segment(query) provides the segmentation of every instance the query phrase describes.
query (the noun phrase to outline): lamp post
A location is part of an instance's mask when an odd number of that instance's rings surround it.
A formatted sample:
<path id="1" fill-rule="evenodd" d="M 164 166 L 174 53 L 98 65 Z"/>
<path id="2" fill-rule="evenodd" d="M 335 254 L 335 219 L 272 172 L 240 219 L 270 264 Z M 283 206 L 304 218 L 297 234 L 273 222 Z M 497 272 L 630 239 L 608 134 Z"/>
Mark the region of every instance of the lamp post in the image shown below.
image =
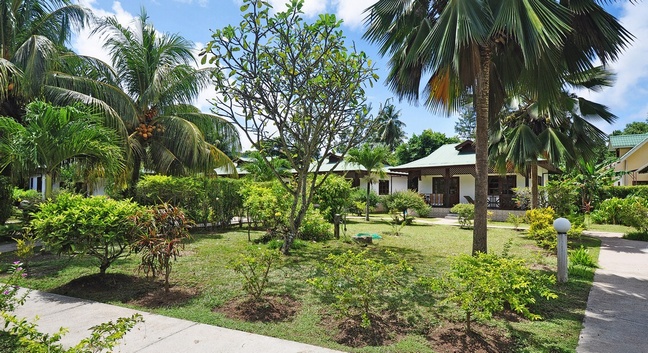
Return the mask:
<path id="1" fill-rule="evenodd" d="M 571 227 L 569 220 L 562 218 L 557 218 L 553 223 L 553 228 L 557 231 L 558 235 L 557 242 L 557 255 L 558 265 L 557 282 L 562 283 L 567 282 L 568 278 L 567 247 L 567 233 Z"/>

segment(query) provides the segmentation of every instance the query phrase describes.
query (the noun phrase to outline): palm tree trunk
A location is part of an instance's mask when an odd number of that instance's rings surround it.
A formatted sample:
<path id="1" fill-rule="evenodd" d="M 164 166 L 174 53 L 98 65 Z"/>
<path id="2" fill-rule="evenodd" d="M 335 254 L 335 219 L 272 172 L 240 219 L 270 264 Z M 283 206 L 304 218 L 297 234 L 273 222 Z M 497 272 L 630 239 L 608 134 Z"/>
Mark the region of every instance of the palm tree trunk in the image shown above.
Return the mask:
<path id="1" fill-rule="evenodd" d="M 140 178 L 140 176 L 141 158 L 134 153 L 133 154 L 133 162 L 131 174 L 131 179 L 128 186 L 127 195 L 130 197 L 134 197 L 137 184 Z"/>
<path id="2" fill-rule="evenodd" d="M 367 221 L 371 220 L 369 218 L 369 210 L 370 198 L 370 194 L 371 180 L 368 180 L 367 183 L 366 203 L 365 210 L 365 220 Z"/>
<path id="3" fill-rule="evenodd" d="M 490 47 L 485 46 L 480 46 L 480 70 L 477 81 L 476 88 L 476 145 L 475 184 L 475 210 L 473 236 L 473 243 L 472 252 L 474 256 L 477 252 L 487 253 L 487 219 L 488 169 L 488 133 L 489 111 L 489 86 L 491 55 Z"/>
<path id="4" fill-rule="evenodd" d="M 53 178 L 51 173 L 46 173 L 45 176 L 45 188 L 44 192 L 45 200 L 49 199 L 52 195 L 53 183 Z"/>
<path id="5" fill-rule="evenodd" d="M 532 181 L 531 188 L 531 209 L 539 208 L 538 207 L 538 203 L 539 205 L 538 199 L 539 195 L 538 186 L 538 178 L 537 161 L 533 161 L 531 164 L 531 177 Z"/>

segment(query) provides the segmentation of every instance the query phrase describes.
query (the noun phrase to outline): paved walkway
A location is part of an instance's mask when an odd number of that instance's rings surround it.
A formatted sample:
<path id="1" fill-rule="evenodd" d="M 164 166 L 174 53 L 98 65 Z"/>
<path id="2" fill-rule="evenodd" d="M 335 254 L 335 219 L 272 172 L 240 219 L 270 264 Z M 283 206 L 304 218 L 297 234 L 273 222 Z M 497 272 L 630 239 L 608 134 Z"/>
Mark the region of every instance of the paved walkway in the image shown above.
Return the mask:
<path id="1" fill-rule="evenodd" d="M 32 321 L 38 315 L 38 325 L 41 332 L 54 333 L 61 327 L 69 328 L 69 332 L 63 338 L 61 343 L 67 346 L 73 345 L 89 335 L 89 328 L 101 323 L 114 320 L 120 317 L 128 317 L 138 312 L 143 315 L 144 322 L 138 324 L 126 335 L 121 343 L 113 352 L 118 353 L 257 353 L 336 353 L 337 351 L 296 342 L 285 340 L 178 319 L 85 300 L 32 290 L 26 303 L 15 310 L 17 317 L 25 317 Z"/>
<path id="2" fill-rule="evenodd" d="M 599 269 L 595 272 L 594 282 L 589 295 L 585 317 L 577 349 L 578 353 L 643 353 L 648 352 L 648 242 L 636 241 L 621 239 L 622 234 L 616 233 L 588 232 L 588 234 L 599 237 L 602 241 L 599 259 Z"/>

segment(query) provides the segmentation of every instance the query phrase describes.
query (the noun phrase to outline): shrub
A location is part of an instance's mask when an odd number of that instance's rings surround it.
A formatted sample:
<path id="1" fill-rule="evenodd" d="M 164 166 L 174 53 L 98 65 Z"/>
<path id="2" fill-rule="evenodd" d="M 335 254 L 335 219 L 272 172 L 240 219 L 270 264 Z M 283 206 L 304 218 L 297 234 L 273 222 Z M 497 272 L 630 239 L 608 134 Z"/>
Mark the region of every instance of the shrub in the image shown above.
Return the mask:
<path id="1" fill-rule="evenodd" d="M 367 198 L 366 190 L 362 190 L 358 188 L 353 188 L 351 195 L 352 202 L 350 211 L 357 215 L 362 215 L 365 211 L 366 206 Z M 370 211 L 376 208 L 380 201 L 380 196 L 373 191 L 371 191 L 369 195 L 369 203 Z"/>
<path id="2" fill-rule="evenodd" d="M 626 200 L 627 204 L 624 210 L 626 212 L 623 218 L 627 225 L 636 228 L 639 233 L 648 233 L 648 203 L 645 199 L 637 197 L 633 197 Z"/>
<path id="3" fill-rule="evenodd" d="M 299 236 L 301 240 L 323 241 L 333 238 L 332 225 L 326 222 L 319 211 L 312 208 L 310 208 L 307 212 L 305 217 L 300 227 Z"/>
<path id="4" fill-rule="evenodd" d="M 399 261 L 393 253 L 386 252 L 387 257 L 393 262 L 387 263 L 370 257 L 367 250 L 359 253 L 348 251 L 339 255 L 331 254 L 326 258 L 326 263 L 319 266 L 320 276 L 308 279 L 308 283 L 312 285 L 320 295 L 320 299 L 326 303 L 330 303 L 331 307 L 342 317 L 353 318 L 360 317 L 362 327 L 369 328 L 372 324 L 372 318 L 376 317 L 388 310 L 395 311 L 402 303 L 402 297 L 405 293 L 404 285 L 407 281 L 407 277 L 412 270 L 403 259 Z"/>
<path id="5" fill-rule="evenodd" d="M 601 202 L 597 209 L 591 213 L 591 218 L 595 223 L 604 224 L 624 224 L 623 219 L 626 210 L 627 204 L 626 200 L 615 197 L 608 199 Z"/>
<path id="6" fill-rule="evenodd" d="M 514 229 L 517 230 L 519 229 L 519 225 L 524 222 L 524 216 L 521 216 L 513 213 L 509 213 L 507 218 L 507 222 L 512 224 L 514 225 Z"/>
<path id="7" fill-rule="evenodd" d="M 459 203 L 452 207 L 450 211 L 451 213 L 455 213 L 458 215 L 458 219 L 459 223 L 462 228 L 471 227 L 473 222 L 475 213 L 474 208 L 474 204 L 465 204 Z"/>
<path id="8" fill-rule="evenodd" d="M 635 186 L 607 186 L 602 188 L 599 198 L 603 200 L 611 198 L 615 198 L 624 199 L 632 196 L 640 197 L 648 200 L 648 186 L 644 185 L 637 185 Z"/>
<path id="9" fill-rule="evenodd" d="M 455 304 L 465 313 L 466 331 L 471 331 L 471 323 L 473 318 L 482 319 L 488 319 L 495 313 L 503 311 L 507 305 L 513 310 L 532 320 L 541 319 L 540 315 L 531 312 L 529 306 L 535 303 L 538 297 L 549 299 L 557 298 L 556 294 L 551 291 L 550 287 L 556 280 L 553 276 L 543 275 L 530 270 L 522 259 L 510 257 L 502 257 L 492 254 L 479 253 L 475 256 L 461 255 L 452 259 L 451 268 L 444 278 L 436 281 L 436 289 L 440 290 L 448 296 L 444 300 Z"/>
<path id="10" fill-rule="evenodd" d="M 551 207 L 557 215 L 564 216 L 580 211 L 580 202 L 581 204 L 579 189 L 575 183 L 564 181 L 551 181 L 544 188 L 547 195 L 548 207 Z"/>
<path id="11" fill-rule="evenodd" d="M 4 225 L 6 221 L 10 218 L 13 212 L 13 187 L 8 177 L 0 176 L 0 225 Z"/>
<path id="12" fill-rule="evenodd" d="M 531 209 L 532 197 L 532 193 L 531 188 L 527 187 L 521 187 L 519 188 L 513 188 L 514 195 L 513 199 L 521 210 L 526 210 Z M 538 194 L 538 207 L 547 207 L 548 202 L 547 197 L 547 193 L 544 187 L 539 187 Z"/>
<path id="13" fill-rule="evenodd" d="M 287 224 L 287 214 L 284 210 L 290 209 L 290 198 L 287 197 L 287 193 L 277 181 L 272 182 L 247 182 L 240 190 L 243 201 L 243 206 L 247 211 L 250 218 L 256 223 L 260 223 L 262 227 L 269 230 L 273 230 L 283 225 Z"/>
<path id="14" fill-rule="evenodd" d="M 21 277 L 27 276 L 21 262 L 17 261 L 11 264 L 7 272 L 11 275 L 7 278 L 3 278 L 3 283 L 0 283 L 0 312 L 14 311 L 15 307 L 24 303 L 26 298 L 29 293 L 25 292 L 20 295 L 18 293 L 20 288 L 18 284 Z"/>
<path id="15" fill-rule="evenodd" d="M 242 180 L 226 178 L 212 178 L 208 180 L 207 192 L 208 202 L 210 209 L 212 222 L 221 226 L 230 226 L 232 219 L 236 216 L 241 216 L 243 213 L 243 200 L 240 194 L 240 191 L 243 184 Z"/>
<path id="16" fill-rule="evenodd" d="M 135 238 L 135 215 L 141 212 L 141 206 L 129 200 L 118 201 L 101 196 L 87 198 L 77 195 L 62 193 L 56 200 L 41 204 L 39 212 L 35 213 L 32 222 L 32 227 L 35 235 L 48 247 L 58 253 L 77 254 L 85 254 L 96 258 L 99 263 L 100 273 L 104 274 L 107 268 L 118 258 L 128 255 L 127 250 Z"/>
<path id="17" fill-rule="evenodd" d="M 270 285 L 269 276 L 271 271 L 282 261 L 278 251 L 271 249 L 264 249 L 253 247 L 249 247 L 245 253 L 239 255 L 232 266 L 233 270 L 241 276 L 243 280 L 243 289 L 250 297 L 256 301 L 261 301 L 265 292 Z"/>
<path id="18" fill-rule="evenodd" d="M 591 255 L 588 249 L 582 246 L 578 249 L 569 251 L 569 259 L 570 265 L 578 265 L 587 267 L 594 268 L 598 267 L 596 263 Z"/>
<path id="19" fill-rule="evenodd" d="M 332 174 L 328 176 L 324 182 L 316 192 L 313 199 L 313 203 L 319 204 L 319 208 L 326 221 L 333 223 L 335 214 L 340 214 L 345 213 L 348 209 L 352 207 L 353 202 L 352 197 L 352 188 L 348 180 L 341 176 Z"/>
<path id="20" fill-rule="evenodd" d="M 209 204 L 205 185 L 205 181 L 194 177 L 174 177 L 162 175 L 145 175 L 138 183 L 135 190 L 135 200 L 139 203 L 143 205 L 153 206 L 161 203 L 167 203 L 182 208 L 192 220 L 202 223 L 207 223 L 209 216 Z"/>
<path id="21" fill-rule="evenodd" d="M 530 225 L 529 234 L 536 242 L 539 246 L 551 250 L 555 249 L 557 245 L 557 233 L 553 227 L 553 223 L 555 216 L 555 211 L 550 207 L 546 208 L 539 208 L 526 211 L 525 215 L 528 220 Z"/>
<path id="22" fill-rule="evenodd" d="M 406 191 L 399 191 L 383 197 L 383 203 L 386 209 L 391 213 L 402 213 L 403 217 L 403 220 L 407 220 L 407 210 L 413 210 L 421 217 L 426 217 L 430 211 L 430 207 L 425 202 L 423 198 L 416 192 L 412 190 L 408 190 Z"/>
<path id="23" fill-rule="evenodd" d="M 172 260 L 174 260 L 180 255 L 180 251 L 184 246 L 183 242 L 190 237 L 188 229 L 194 223 L 186 218 L 183 212 L 177 207 L 166 203 L 151 207 L 151 208 L 137 215 L 135 220 L 139 234 L 133 245 L 133 250 L 137 253 L 142 253 L 142 258 L 139 268 L 144 271 L 148 277 L 149 273 L 154 277 L 163 272 L 165 283 L 165 291 L 169 292 L 169 279 L 172 268 Z"/>

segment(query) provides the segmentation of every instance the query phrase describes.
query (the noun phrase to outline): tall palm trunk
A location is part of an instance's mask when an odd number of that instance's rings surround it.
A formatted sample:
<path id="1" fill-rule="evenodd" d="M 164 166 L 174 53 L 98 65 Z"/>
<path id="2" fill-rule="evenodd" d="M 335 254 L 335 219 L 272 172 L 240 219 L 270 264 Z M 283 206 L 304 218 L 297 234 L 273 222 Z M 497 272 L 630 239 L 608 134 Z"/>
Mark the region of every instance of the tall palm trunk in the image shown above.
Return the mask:
<path id="1" fill-rule="evenodd" d="M 489 110 L 489 87 L 491 56 L 491 51 L 489 47 L 485 46 L 480 46 L 480 69 L 476 84 L 476 133 L 475 196 L 475 214 L 473 234 L 473 241 L 472 252 L 474 256 L 477 252 L 487 253 L 487 223 L 488 171 L 488 132 Z"/>
<path id="2" fill-rule="evenodd" d="M 367 183 L 366 201 L 365 210 L 365 220 L 368 221 L 370 220 L 369 216 L 370 200 L 370 190 L 372 182 L 371 180 L 368 180 Z"/>
<path id="3" fill-rule="evenodd" d="M 538 182 L 538 178 L 537 161 L 533 160 L 531 164 L 531 182 L 532 180 L 531 187 L 531 209 L 533 209 L 538 208 L 538 204 L 539 204 L 538 200 L 539 194 Z"/>

